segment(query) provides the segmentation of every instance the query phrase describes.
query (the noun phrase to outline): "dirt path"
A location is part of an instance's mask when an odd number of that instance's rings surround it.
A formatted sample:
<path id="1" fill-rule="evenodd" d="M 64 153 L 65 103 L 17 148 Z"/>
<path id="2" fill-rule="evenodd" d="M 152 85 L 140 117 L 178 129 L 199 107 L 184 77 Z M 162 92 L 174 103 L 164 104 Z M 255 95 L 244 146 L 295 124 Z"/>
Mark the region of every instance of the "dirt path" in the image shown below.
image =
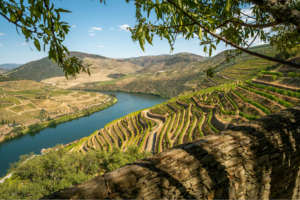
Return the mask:
<path id="1" fill-rule="evenodd" d="M 232 80 L 236 80 L 236 79 L 229 77 L 218 72 L 216 73 L 224 78 Z"/>
<path id="2" fill-rule="evenodd" d="M 154 138 L 155 134 L 163 127 L 163 122 L 161 120 L 154 118 L 150 118 L 147 116 L 147 112 L 150 110 L 143 110 L 145 111 L 141 111 L 143 112 L 141 113 L 143 117 L 147 120 L 152 120 L 156 122 L 157 124 L 154 129 L 153 128 L 149 135 L 147 141 L 147 143 L 145 149 L 146 151 L 150 151 L 154 152 L 155 145 Z"/>

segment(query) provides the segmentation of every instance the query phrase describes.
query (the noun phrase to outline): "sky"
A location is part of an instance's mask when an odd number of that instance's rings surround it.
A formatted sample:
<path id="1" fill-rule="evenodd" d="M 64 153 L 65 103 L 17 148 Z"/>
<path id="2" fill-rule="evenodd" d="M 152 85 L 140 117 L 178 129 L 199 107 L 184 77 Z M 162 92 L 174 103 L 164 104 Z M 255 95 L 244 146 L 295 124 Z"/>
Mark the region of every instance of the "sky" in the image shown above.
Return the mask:
<path id="1" fill-rule="evenodd" d="M 95 54 L 111 58 L 121 58 L 138 57 L 148 55 L 153 55 L 170 54 L 170 46 L 166 39 L 161 40 L 155 36 L 153 42 L 153 46 L 146 42 L 145 49 L 145 53 L 140 47 L 138 42 L 134 43 L 131 38 L 131 33 L 125 29 L 129 26 L 132 27 L 136 24 L 135 13 L 135 7 L 134 2 L 126 3 L 125 0 L 106 0 L 106 6 L 98 0 L 52 0 L 56 8 L 62 8 L 72 11 L 72 13 L 62 13 L 61 20 L 69 23 L 71 27 L 68 35 L 63 43 L 70 51 L 77 51 L 86 53 Z M 17 33 L 15 25 L 11 24 L 7 20 L 0 16 L 0 64 L 9 63 L 15 63 L 22 64 L 41 59 L 49 55 L 47 52 L 37 51 L 32 42 L 27 43 L 23 35 Z M 200 40 L 196 37 L 186 41 L 183 37 L 177 38 L 174 49 L 171 54 L 186 52 L 192 53 L 203 56 L 209 56 L 203 52 L 203 47 L 199 46 Z M 213 56 L 231 47 L 225 47 L 224 43 L 220 42 L 216 51 L 213 51 Z M 257 40 L 254 45 L 264 44 L 261 41 Z M 150 20 L 153 19 L 156 15 L 150 15 Z M 243 11 L 250 13 L 249 8 Z"/>

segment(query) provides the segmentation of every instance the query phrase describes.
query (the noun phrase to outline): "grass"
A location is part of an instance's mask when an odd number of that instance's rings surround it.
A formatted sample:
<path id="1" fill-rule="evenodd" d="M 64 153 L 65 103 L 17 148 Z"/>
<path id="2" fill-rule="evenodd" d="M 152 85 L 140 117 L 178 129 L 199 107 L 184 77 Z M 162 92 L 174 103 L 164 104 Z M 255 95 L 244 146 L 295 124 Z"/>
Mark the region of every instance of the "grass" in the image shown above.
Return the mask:
<path id="1" fill-rule="evenodd" d="M 11 110 L 18 113 L 19 112 L 21 112 L 25 110 L 21 107 L 19 106 L 15 106 L 9 109 Z"/>
<path id="2" fill-rule="evenodd" d="M 11 102 L 17 105 L 20 105 L 21 103 L 19 100 L 13 97 L 5 97 L 0 99 L 2 100 L 0 101 L 6 101 Z"/>

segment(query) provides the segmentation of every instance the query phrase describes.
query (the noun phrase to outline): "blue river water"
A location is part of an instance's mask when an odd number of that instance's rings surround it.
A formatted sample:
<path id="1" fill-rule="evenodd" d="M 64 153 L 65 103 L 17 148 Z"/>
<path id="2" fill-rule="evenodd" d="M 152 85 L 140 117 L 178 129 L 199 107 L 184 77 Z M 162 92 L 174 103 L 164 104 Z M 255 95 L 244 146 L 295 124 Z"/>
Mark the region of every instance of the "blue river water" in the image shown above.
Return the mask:
<path id="1" fill-rule="evenodd" d="M 56 128 L 46 128 L 37 133 L 28 134 L 0 144 L 0 177 L 2 177 L 6 174 L 10 164 L 19 160 L 20 155 L 29 154 L 31 151 L 38 155 L 42 149 L 52 147 L 58 144 L 66 144 L 89 135 L 95 131 L 104 127 L 104 125 L 112 121 L 135 111 L 155 105 L 166 101 L 168 99 L 152 95 L 120 92 L 100 92 L 106 94 L 114 93 L 117 97 L 118 103 L 102 111 L 91 114 L 90 116 L 82 117 L 77 120 L 70 121 L 56 126 Z"/>

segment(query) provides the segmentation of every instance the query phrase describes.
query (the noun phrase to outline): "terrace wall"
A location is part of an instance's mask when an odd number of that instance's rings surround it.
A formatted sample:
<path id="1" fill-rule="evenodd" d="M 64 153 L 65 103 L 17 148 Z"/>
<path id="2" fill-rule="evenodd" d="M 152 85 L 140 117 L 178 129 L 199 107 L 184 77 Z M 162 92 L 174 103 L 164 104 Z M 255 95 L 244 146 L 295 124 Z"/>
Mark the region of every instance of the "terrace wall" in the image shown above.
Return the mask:
<path id="1" fill-rule="evenodd" d="M 165 122 L 167 117 L 162 115 L 161 115 L 151 112 L 151 110 L 148 110 L 147 115 L 147 116 L 151 118 L 155 118 L 159 119 L 163 121 L 163 124 Z"/>
<path id="2" fill-rule="evenodd" d="M 44 197 L 48 199 L 71 199 L 75 198 L 98 199 L 115 198 L 130 199 L 139 199 L 143 198 L 150 199 L 156 198 L 165 199 L 177 198 L 200 199 L 219 199 L 281 199 L 295 199 L 300 198 L 299 178 L 300 174 L 300 105 L 259 119 L 232 127 L 227 130 L 221 131 L 219 135 L 214 135 L 178 146 L 140 161 L 134 162 L 78 185 L 69 187 Z"/>
<path id="3" fill-rule="evenodd" d="M 297 92 L 298 90 L 298 88 L 294 88 L 287 86 L 279 85 L 277 84 L 275 85 L 271 83 L 269 83 L 262 81 L 257 81 L 253 80 L 250 82 L 257 84 L 269 86 L 276 87 L 282 89 L 289 90 Z"/>

